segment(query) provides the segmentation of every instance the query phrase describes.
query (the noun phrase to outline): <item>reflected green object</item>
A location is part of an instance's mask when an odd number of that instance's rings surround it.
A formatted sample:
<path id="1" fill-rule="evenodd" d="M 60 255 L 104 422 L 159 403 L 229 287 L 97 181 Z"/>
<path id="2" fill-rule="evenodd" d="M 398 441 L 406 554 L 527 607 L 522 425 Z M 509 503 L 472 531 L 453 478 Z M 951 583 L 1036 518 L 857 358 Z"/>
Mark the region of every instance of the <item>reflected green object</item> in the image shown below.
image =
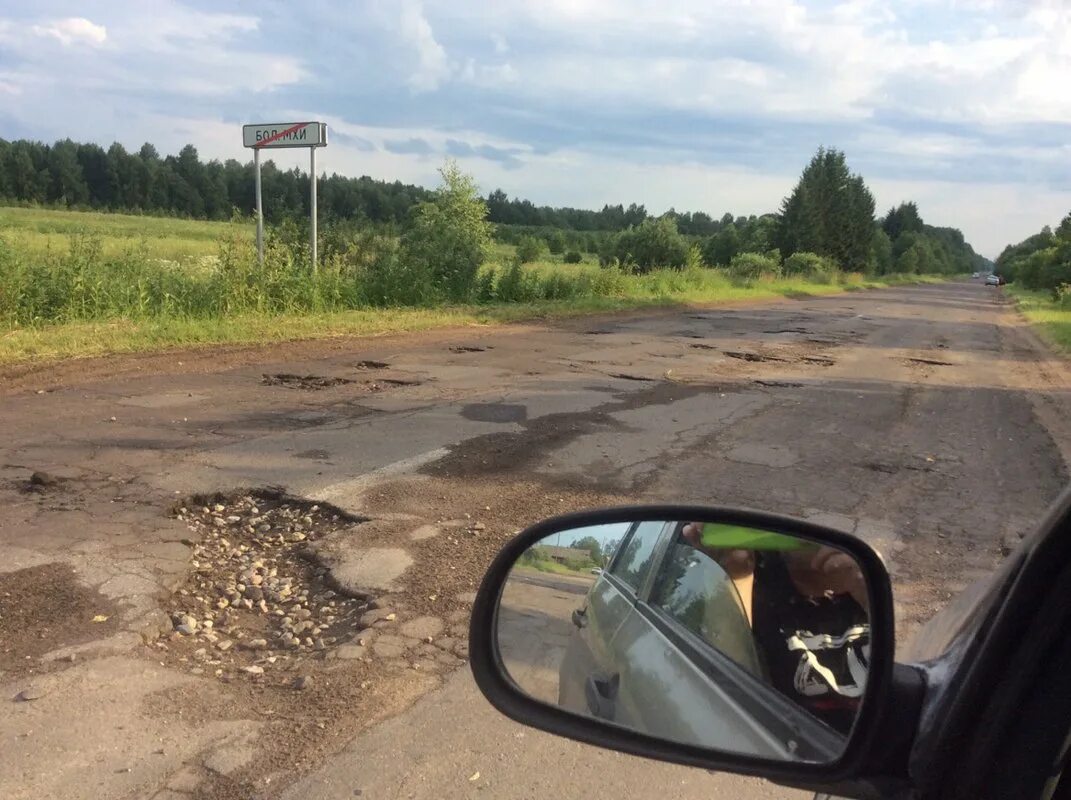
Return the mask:
<path id="1" fill-rule="evenodd" d="M 795 537 L 768 531 L 744 527 L 713 523 L 703 524 L 701 538 L 702 545 L 709 548 L 783 551 L 798 550 L 816 546 L 811 543 Z"/>

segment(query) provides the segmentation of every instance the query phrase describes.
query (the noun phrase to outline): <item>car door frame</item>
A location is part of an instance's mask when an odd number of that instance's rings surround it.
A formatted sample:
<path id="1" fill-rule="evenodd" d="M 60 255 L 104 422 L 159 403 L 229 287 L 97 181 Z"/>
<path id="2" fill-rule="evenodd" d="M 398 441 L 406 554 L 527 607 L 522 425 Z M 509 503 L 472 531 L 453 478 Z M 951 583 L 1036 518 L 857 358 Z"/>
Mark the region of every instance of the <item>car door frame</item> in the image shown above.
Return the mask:
<path id="1" fill-rule="evenodd" d="M 988 590 L 958 613 L 959 629 L 938 657 L 918 665 L 926 675 L 927 691 L 913 740 L 907 769 L 918 796 L 929 798 L 1040 796 L 1040 788 L 1027 783 L 1045 776 L 1037 772 L 1037 765 L 1065 756 L 1071 725 L 1071 638 L 1065 634 L 1071 625 L 1071 509 L 1070 488 L 1057 499 L 1037 529 L 1014 550 L 988 582 Z M 1032 709 L 1043 725 L 1024 726 L 1023 709 Z M 930 625 L 942 623 L 941 614 Z M 1017 764 L 1035 768 L 1013 768 Z"/>
<path id="2" fill-rule="evenodd" d="M 714 682 L 739 705 L 747 707 L 747 712 L 764 720 L 761 727 L 780 741 L 787 739 L 787 731 L 793 731 L 801 738 L 821 743 L 816 750 L 832 762 L 841 754 L 846 737 L 840 737 L 776 690 L 748 672 L 727 655 L 688 629 L 662 609 L 650 602 L 659 573 L 679 535 L 682 522 L 669 523 L 656 550 L 657 562 L 653 562 L 642 595 L 636 596 L 635 611 L 642 616 Z M 786 720 L 779 723 L 779 714 Z M 781 731 L 776 736 L 771 731 Z"/>

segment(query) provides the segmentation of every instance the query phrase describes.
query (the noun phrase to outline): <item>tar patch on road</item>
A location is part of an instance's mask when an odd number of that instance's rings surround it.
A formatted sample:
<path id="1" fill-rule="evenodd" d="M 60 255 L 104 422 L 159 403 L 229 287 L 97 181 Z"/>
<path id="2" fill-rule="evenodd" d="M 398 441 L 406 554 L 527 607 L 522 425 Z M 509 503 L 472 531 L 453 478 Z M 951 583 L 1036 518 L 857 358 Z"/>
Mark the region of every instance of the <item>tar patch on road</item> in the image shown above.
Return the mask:
<path id="1" fill-rule="evenodd" d="M 462 417 L 473 421 L 497 423 L 523 423 L 527 418 L 527 407 L 520 404 L 494 403 L 474 403 L 463 406 L 460 413 Z"/>
<path id="2" fill-rule="evenodd" d="M 604 430 L 628 430 L 626 426 L 613 416 L 615 412 L 655 405 L 664 405 L 696 395 L 712 392 L 735 391 L 742 387 L 679 384 L 674 381 L 644 381 L 644 389 L 616 394 L 617 400 L 603 404 L 584 412 L 550 414 L 517 422 L 525 428 L 522 432 L 494 433 L 470 438 L 454 446 L 446 456 L 421 468 L 423 474 L 463 478 L 489 475 L 502 476 L 528 473 L 551 453 L 565 446 L 582 435 Z"/>

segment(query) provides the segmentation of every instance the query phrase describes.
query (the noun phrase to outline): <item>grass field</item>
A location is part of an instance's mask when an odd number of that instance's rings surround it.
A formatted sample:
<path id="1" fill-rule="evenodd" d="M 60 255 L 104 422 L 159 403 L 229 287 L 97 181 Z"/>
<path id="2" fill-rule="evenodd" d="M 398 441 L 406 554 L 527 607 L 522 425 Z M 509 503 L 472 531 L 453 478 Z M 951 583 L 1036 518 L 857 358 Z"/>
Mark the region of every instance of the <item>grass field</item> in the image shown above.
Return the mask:
<path id="1" fill-rule="evenodd" d="M 285 250 L 270 249 L 264 267 L 257 267 L 251 244 L 254 229 L 247 223 L 222 223 L 98 213 L 0 207 L 0 364 L 223 344 L 261 343 L 300 339 L 374 335 L 462 325 L 493 325 L 522 320 L 682 304 L 711 305 L 754 299 L 825 294 L 934 279 L 923 276 L 886 276 L 879 280 L 840 274 L 827 281 L 762 278 L 743 282 L 715 269 L 657 270 L 640 275 L 599 267 L 589 254 L 581 264 L 562 264 L 560 256 L 549 256 L 516 272 L 507 267 L 514 248 L 496 244 L 482 273 L 480 303 L 471 305 L 385 308 L 367 298 L 367 275 L 358 268 L 324 266 L 315 278 Z"/>
<path id="2" fill-rule="evenodd" d="M 1063 353 L 1071 354 L 1071 308 L 1064 307 L 1054 302 L 1048 292 L 1026 290 L 1011 284 L 1004 289 L 1014 297 L 1020 310 L 1031 324 L 1037 328 L 1042 337 Z"/>
<path id="3" fill-rule="evenodd" d="M 21 252 L 40 255 L 68 249 L 72 235 L 85 234 L 100 238 L 104 256 L 114 257 L 140 247 L 148 257 L 182 264 L 217 255 L 221 238 L 237 235 L 252 241 L 255 236 L 255 225 L 251 222 L 216 222 L 122 214 L 11 207 L 0 207 L 0 237 Z"/>

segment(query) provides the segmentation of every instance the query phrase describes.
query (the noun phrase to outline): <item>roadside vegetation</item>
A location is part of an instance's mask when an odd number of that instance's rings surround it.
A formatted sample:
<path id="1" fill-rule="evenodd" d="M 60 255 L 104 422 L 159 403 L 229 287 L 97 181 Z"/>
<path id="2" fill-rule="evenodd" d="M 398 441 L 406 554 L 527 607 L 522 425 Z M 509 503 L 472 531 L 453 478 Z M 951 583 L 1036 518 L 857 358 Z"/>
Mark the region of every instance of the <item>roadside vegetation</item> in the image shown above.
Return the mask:
<path id="1" fill-rule="evenodd" d="M 1038 328 L 1043 337 L 1063 352 L 1071 353 L 1071 212 L 1054 229 L 1046 226 L 1039 232 L 1016 244 L 1007 246 L 997 259 L 995 271 L 1009 282 L 1008 291 L 1016 300 L 1019 308 L 1027 319 Z"/>
<path id="2" fill-rule="evenodd" d="M 594 560 L 580 556 L 570 559 L 556 560 L 546 546 L 534 546 L 525 551 L 518 560 L 517 567 L 549 573 L 567 575 L 585 575 L 590 577 L 591 569 L 602 564 L 596 564 Z"/>
<path id="3" fill-rule="evenodd" d="M 778 214 L 716 220 L 702 213 L 649 216 L 642 206 L 605 207 L 601 212 L 538 208 L 496 192 L 483 199 L 472 179 L 449 162 L 435 191 L 404 191 L 402 185 L 335 177 L 337 193 L 348 186 L 358 210 L 350 217 L 328 215 L 321 228 L 321 262 L 313 267 L 308 258 L 307 226 L 298 207 L 268 227 L 264 265 L 257 264 L 251 221 L 235 206 L 226 222 L 24 207 L 0 210 L 0 362 L 155 349 L 166 347 L 401 331 L 455 324 L 478 324 L 678 303 L 703 303 L 827 293 L 920 280 L 967 271 L 982 262 L 957 231 L 924 226 L 913 203 L 904 204 L 875 221 L 873 200 L 861 177 L 849 172 L 842 152 L 820 149 Z M 202 164 L 190 147 L 173 159 L 107 150 L 123 168 L 99 170 L 97 161 L 80 159 L 84 146 L 61 142 L 48 149 L 28 185 L 26 163 L 37 151 L 18 142 L 0 145 L 0 195 L 78 207 L 130 208 L 131 198 L 164 197 L 152 188 L 161 180 L 172 189 L 171 199 L 208 186 L 225 186 L 232 162 Z M 369 220 L 360 213 L 365 194 L 391 210 L 405 198 L 408 212 Z M 532 220 L 559 224 L 624 226 L 604 231 L 524 224 Z M 221 200 L 194 206 L 205 217 L 219 217 Z M 103 174 L 112 184 L 104 194 L 90 177 Z M 181 207 L 149 204 L 152 209 L 179 213 Z"/>

